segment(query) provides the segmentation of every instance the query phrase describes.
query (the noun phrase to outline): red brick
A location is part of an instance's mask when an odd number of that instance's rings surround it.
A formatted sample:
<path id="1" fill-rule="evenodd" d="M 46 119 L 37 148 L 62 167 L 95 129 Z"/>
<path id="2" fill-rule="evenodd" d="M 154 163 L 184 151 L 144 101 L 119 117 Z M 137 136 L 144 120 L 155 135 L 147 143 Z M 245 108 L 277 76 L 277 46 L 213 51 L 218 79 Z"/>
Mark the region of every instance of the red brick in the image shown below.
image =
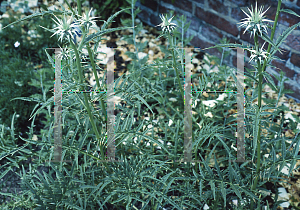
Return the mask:
<path id="1" fill-rule="evenodd" d="M 294 15 L 284 12 L 280 12 L 278 19 L 278 23 L 282 24 L 286 26 L 291 27 L 291 26 L 300 22 L 300 18 Z M 274 20 L 275 18 L 276 12 L 276 8 L 275 11 L 269 16 L 271 20 Z M 274 8 L 273 9 L 274 11 Z"/>
<path id="2" fill-rule="evenodd" d="M 249 70 L 254 71 L 254 67 L 247 62 L 244 62 L 245 70 L 247 69 L 245 68 L 251 69 Z M 237 56 L 233 55 L 232 58 L 232 65 L 235 67 L 237 67 Z M 245 54 L 246 56 L 246 53 Z"/>
<path id="3" fill-rule="evenodd" d="M 196 36 L 194 36 L 194 38 L 190 41 L 192 42 L 190 42 L 192 46 L 197 47 L 199 47 L 202 51 L 205 48 L 212 47 L 210 46 L 215 46 L 215 44 L 213 43 L 207 42 L 203 40 Z M 210 55 L 214 55 L 220 58 L 221 57 L 221 53 L 216 49 L 218 48 L 213 48 L 209 49 L 202 52 L 209 53 Z"/>
<path id="4" fill-rule="evenodd" d="M 175 7 L 189 12 L 192 13 L 192 2 L 188 0 L 175 0 L 174 5 Z M 164 0 L 162 1 L 166 1 L 170 2 L 172 0 Z"/>
<path id="5" fill-rule="evenodd" d="M 201 32 L 200 32 L 202 36 L 203 36 L 208 40 L 212 41 L 213 42 L 219 43 L 219 38 L 220 40 L 223 36 L 221 32 L 220 34 L 216 29 L 211 26 L 207 24 L 203 24 L 201 28 Z"/>
<path id="6" fill-rule="evenodd" d="M 141 11 L 138 15 L 139 18 L 145 21 L 148 20 L 149 16 L 149 13 L 147 11 L 143 10 L 141 10 Z"/>
<path id="7" fill-rule="evenodd" d="M 281 70 L 286 73 L 285 76 L 289 78 L 293 79 L 295 72 L 296 71 L 294 71 L 289 68 L 285 66 L 285 63 L 275 60 L 274 59 L 271 63 L 272 65 L 278 67 L 274 70 L 279 73 L 281 72 Z"/>
<path id="8" fill-rule="evenodd" d="M 205 4 L 205 0 L 192 0 L 195 2 Z"/>
<path id="9" fill-rule="evenodd" d="M 150 14 L 150 23 L 158 27 L 155 27 L 159 30 L 161 30 L 161 27 L 156 25 L 160 24 L 162 22 L 160 17 L 159 16 L 154 14 Z"/>
<path id="10" fill-rule="evenodd" d="M 234 7 L 236 8 L 231 8 L 231 17 L 238 21 L 247 17 L 241 9 L 240 7 Z M 248 11 L 246 8 L 246 7 L 241 8 L 245 11 L 245 10 Z"/>
<path id="11" fill-rule="evenodd" d="M 292 53 L 290 61 L 292 61 L 290 62 L 296 66 L 300 67 L 300 55 L 298 54 Z"/>
<path id="12" fill-rule="evenodd" d="M 168 14 L 168 16 L 170 19 L 169 15 L 171 12 L 172 11 L 173 11 L 173 15 L 175 16 L 172 20 L 173 22 L 174 18 L 178 17 L 182 15 L 183 14 L 179 12 L 175 10 L 176 11 L 167 8 L 163 6 L 159 5 L 159 14 Z M 158 14 L 157 16 L 159 16 Z"/>
<path id="13" fill-rule="evenodd" d="M 195 16 L 204 21 L 210 24 L 215 26 L 220 29 L 235 36 L 237 36 L 239 31 L 236 25 L 222 18 L 215 14 L 208 11 L 204 11 L 202 8 L 198 7 L 196 7 Z"/>
<path id="14" fill-rule="evenodd" d="M 250 39 L 250 32 L 248 31 L 247 30 L 244 34 L 244 29 L 243 29 L 239 32 L 240 34 L 240 39 L 248 42 L 252 44 L 253 46 L 254 44 L 254 36 L 253 33 Z M 258 41 L 261 46 L 265 41 L 262 38 L 258 37 Z M 268 45 L 266 42 L 265 47 Z"/>
<path id="15" fill-rule="evenodd" d="M 299 85 L 300 83 L 300 74 L 297 74 L 296 81 Z"/>
<path id="16" fill-rule="evenodd" d="M 236 4 L 238 6 L 246 6 L 248 4 L 248 0 L 230 0 L 230 2 Z"/>
<path id="17" fill-rule="evenodd" d="M 300 90 L 299 86 L 294 86 L 287 81 L 287 82 L 284 83 L 284 85 L 285 89 L 294 91 L 295 92 L 291 94 L 287 94 L 295 98 L 300 99 Z"/>
<path id="18" fill-rule="evenodd" d="M 191 29 L 197 32 L 198 32 L 200 27 L 200 23 L 195 17 L 189 18 L 191 17 L 186 17 L 186 23 L 187 25 L 190 21 L 191 23 L 189 27 L 189 29 Z"/>
<path id="19" fill-rule="evenodd" d="M 284 60 L 288 60 L 290 51 L 288 50 L 282 49 L 284 48 L 278 48 L 281 50 L 281 54 L 278 50 L 274 55 L 278 57 L 279 57 L 279 58 Z"/>
<path id="20" fill-rule="evenodd" d="M 290 81 L 286 81 L 284 84 L 284 89 L 289 90 L 291 90 L 295 92 L 291 94 L 286 94 L 288 95 L 298 99 L 300 99 L 300 90 L 299 86 L 293 86 L 293 85 L 288 82 Z M 278 85 L 278 81 L 272 74 L 271 76 L 273 79 L 276 86 L 276 88 L 281 88 Z"/>
<path id="21" fill-rule="evenodd" d="M 157 7 L 158 5 L 156 1 L 157 0 L 145 0 L 144 3 L 142 1 L 141 4 L 149 8 L 153 11 L 156 12 L 157 11 Z"/>
<path id="22" fill-rule="evenodd" d="M 226 6 L 223 6 L 225 5 L 221 2 L 219 1 L 221 0 L 208 0 L 208 4 L 209 8 L 211 8 L 212 9 L 218 13 L 226 15 L 228 15 L 228 9 L 230 9 Z"/>
<path id="23" fill-rule="evenodd" d="M 290 34 L 286 39 L 286 40 L 285 44 L 292 48 L 293 49 L 299 52 L 300 50 L 300 37 L 298 36 L 297 36 Z"/>

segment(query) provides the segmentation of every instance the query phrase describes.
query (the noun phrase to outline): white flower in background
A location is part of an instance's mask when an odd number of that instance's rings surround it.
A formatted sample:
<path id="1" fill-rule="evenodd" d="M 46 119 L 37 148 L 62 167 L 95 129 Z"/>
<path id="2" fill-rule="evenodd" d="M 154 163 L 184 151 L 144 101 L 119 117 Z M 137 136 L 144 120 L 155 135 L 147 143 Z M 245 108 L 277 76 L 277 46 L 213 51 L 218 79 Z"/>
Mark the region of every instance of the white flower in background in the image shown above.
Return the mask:
<path id="1" fill-rule="evenodd" d="M 34 30 L 29 30 L 28 33 L 29 36 L 33 38 L 34 38 L 38 37 L 36 35 L 36 31 Z"/>
<path id="2" fill-rule="evenodd" d="M 200 99 L 196 99 L 194 103 L 193 105 L 192 103 L 192 108 L 196 108 L 197 104 L 198 101 L 202 101 Z"/>
<path id="3" fill-rule="evenodd" d="M 178 100 L 175 98 L 169 98 L 170 101 L 175 102 Z"/>
<path id="4" fill-rule="evenodd" d="M 15 42 L 14 46 L 17 48 L 20 44 L 18 41 L 16 42 Z"/>
<path id="5" fill-rule="evenodd" d="M 160 15 L 160 17 L 162 21 L 162 23 L 156 26 L 160 26 L 161 27 L 163 32 L 168 32 L 170 33 L 175 29 L 176 25 L 175 23 L 171 23 L 171 21 L 174 16 L 168 20 L 166 15 L 166 17 L 165 17 L 162 15 Z"/>
<path id="6" fill-rule="evenodd" d="M 206 101 L 202 101 L 202 102 L 205 106 L 214 107 L 216 103 L 219 103 L 215 100 L 210 100 Z"/>
<path id="7" fill-rule="evenodd" d="M 258 59 L 259 60 L 261 64 L 264 61 L 261 59 L 266 59 L 268 57 L 269 53 L 265 51 L 264 52 L 263 46 L 264 48 L 265 42 L 259 50 L 260 51 L 257 51 L 253 49 L 249 49 L 250 53 L 251 51 L 250 61 L 249 61 L 250 63 L 253 58 L 256 63 Z"/>
<path id="8" fill-rule="evenodd" d="M 213 118 L 213 116 L 211 112 L 206 113 L 208 114 L 204 114 L 204 116 L 208 117 Z"/>
<path id="9" fill-rule="evenodd" d="M 228 96 L 226 95 L 228 94 L 224 93 L 220 95 L 219 96 L 216 100 L 219 101 L 217 100 L 221 101 L 224 101 L 224 98 Z"/>
<path id="10" fill-rule="evenodd" d="M 263 8 L 263 6 L 262 5 L 258 12 L 257 6 L 257 2 L 256 1 L 256 6 L 254 11 L 252 5 L 251 6 L 251 11 L 248 7 L 250 14 L 248 14 L 243 10 L 242 10 L 247 16 L 247 18 L 242 19 L 243 22 L 242 22 L 238 24 L 242 24 L 238 27 L 245 26 L 246 28 L 243 34 L 249 29 L 251 33 L 250 38 L 252 35 L 253 32 L 254 34 L 255 35 L 259 30 L 259 32 L 262 37 L 262 33 L 261 28 L 264 29 L 265 33 L 267 33 L 267 24 L 264 22 L 275 22 L 267 19 L 264 19 L 265 16 L 263 16 L 268 10 L 270 7 L 264 12 L 262 12 Z M 243 21 L 244 20 L 246 21 Z"/>

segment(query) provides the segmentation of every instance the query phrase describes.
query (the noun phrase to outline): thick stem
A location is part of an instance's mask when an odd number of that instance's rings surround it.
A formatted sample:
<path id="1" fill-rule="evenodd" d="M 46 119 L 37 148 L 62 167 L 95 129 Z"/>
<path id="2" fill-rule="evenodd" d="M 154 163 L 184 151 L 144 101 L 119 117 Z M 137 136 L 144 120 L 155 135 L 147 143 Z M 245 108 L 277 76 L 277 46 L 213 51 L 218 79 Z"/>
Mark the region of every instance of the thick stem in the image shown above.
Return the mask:
<path id="1" fill-rule="evenodd" d="M 81 17 L 82 13 L 81 4 L 81 0 L 77 0 L 77 5 L 78 13 Z"/>
<path id="2" fill-rule="evenodd" d="M 260 145 L 261 147 L 261 123 L 259 119 L 258 131 L 257 142 L 257 156 L 256 173 L 256 177 L 252 186 L 252 191 L 255 191 L 258 182 L 260 170 L 261 153 L 260 149 L 261 151 Z M 257 112 L 260 112 L 261 107 L 262 95 L 262 82 L 263 78 L 261 64 L 259 58 L 257 61 L 259 78 L 258 87 L 258 108 Z M 259 47 L 258 44 L 258 37 L 256 33 L 254 37 L 256 51 Z M 251 210 L 253 209 L 253 199 L 251 202 Z"/>
<path id="3" fill-rule="evenodd" d="M 184 99 L 184 93 L 183 89 L 181 85 L 181 82 L 179 76 L 178 69 L 176 63 L 175 55 L 173 47 L 173 41 L 170 39 L 172 38 L 170 34 L 169 35 L 170 45 L 172 49 L 172 50 L 173 66 L 175 70 L 177 79 L 179 84 L 180 89 L 183 101 Z"/>
<path id="4" fill-rule="evenodd" d="M 267 59 L 265 59 L 262 68 L 260 63 L 258 60 L 258 71 L 259 75 L 258 94 L 258 106 L 259 110 L 258 110 L 259 112 L 261 108 L 261 104 L 262 86 L 262 79 L 263 77 L 262 72 L 264 72 L 267 64 Z M 261 124 L 259 123 L 258 137 L 257 148 L 258 157 L 257 158 L 257 164 L 256 177 L 254 181 L 254 183 L 252 187 L 252 190 L 255 190 L 258 182 L 260 169 L 260 158 L 261 160 L 260 153 L 261 133 Z M 280 10 L 281 4 L 281 0 L 279 0 L 278 3 L 276 14 L 273 27 L 272 30 L 270 40 L 272 40 L 272 42 L 274 37 Z M 257 35 L 256 37 L 255 35 L 255 44 L 257 48 L 258 46 Z M 267 51 L 269 53 L 271 48 L 271 44 L 269 43 Z M 252 199 L 250 209 L 252 210 L 253 208 L 253 201 Z"/>

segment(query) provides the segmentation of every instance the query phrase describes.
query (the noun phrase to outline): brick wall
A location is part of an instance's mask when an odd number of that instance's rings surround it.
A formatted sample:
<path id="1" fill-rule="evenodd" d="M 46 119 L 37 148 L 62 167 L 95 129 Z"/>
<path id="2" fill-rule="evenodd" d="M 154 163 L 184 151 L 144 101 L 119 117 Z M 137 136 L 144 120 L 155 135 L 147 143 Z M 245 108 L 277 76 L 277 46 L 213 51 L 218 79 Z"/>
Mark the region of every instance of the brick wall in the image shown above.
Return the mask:
<path id="1" fill-rule="evenodd" d="M 173 10 L 176 17 L 183 15 L 187 16 L 187 22 L 191 21 L 191 25 L 184 37 L 194 35 L 194 37 L 189 44 L 195 47 L 200 47 L 201 49 L 212 46 L 219 43 L 219 39 L 225 37 L 230 40 L 230 43 L 236 43 L 254 46 L 253 35 L 250 39 L 250 33 L 243 34 L 244 28 L 238 27 L 237 23 L 246 16 L 241 10 L 249 11 L 246 9 L 252 5 L 255 7 L 255 0 L 175 0 L 174 4 L 169 0 L 147 0 L 143 3 L 138 0 L 136 6 L 142 10 L 137 17 L 150 26 L 156 26 L 162 22 L 158 15 L 168 13 Z M 282 54 L 278 53 L 274 54 L 285 61 L 272 61 L 272 65 L 282 70 L 286 73 L 285 77 L 289 79 L 285 84 L 285 88 L 293 90 L 294 94 L 289 94 L 286 96 L 293 98 L 300 103 L 300 26 L 289 35 L 284 43 L 279 48 L 286 51 Z M 279 17 L 278 24 L 274 39 L 275 41 L 281 33 L 289 27 L 300 22 L 300 18 L 296 16 L 285 13 L 281 13 Z M 264 11 L 271 6 L 265 15 L 269 20 L 274 20 L 277 8 L 277 1 L 271 0 L 259 0 L 258 7 L 265 4 Z M 283 0 L 280 8 L 290 9 L 300 15 L 300 0 Z M 232 67 L 236 67 L 236 50 L 232 50 L 231 55 L 223 62 Z M 271 75 L 279 75 L 280 70 L 268 66 L 267 70 Z M 221 53 L 216 49 L 205 50 L 205 52 L 221 57 Z M 246 53 L 248 57 L 246 57 L 245 67 L 252 69 L 254 68 L 248 63 L 250 54 Z M 272 76 L 277 86 L 278 81 Z M 262 38 L 258 42 L 263 43 Z M 267 43 L 264 48 L 267 49 Z M 162 29 L 158 26 L 158 30 Z"/>

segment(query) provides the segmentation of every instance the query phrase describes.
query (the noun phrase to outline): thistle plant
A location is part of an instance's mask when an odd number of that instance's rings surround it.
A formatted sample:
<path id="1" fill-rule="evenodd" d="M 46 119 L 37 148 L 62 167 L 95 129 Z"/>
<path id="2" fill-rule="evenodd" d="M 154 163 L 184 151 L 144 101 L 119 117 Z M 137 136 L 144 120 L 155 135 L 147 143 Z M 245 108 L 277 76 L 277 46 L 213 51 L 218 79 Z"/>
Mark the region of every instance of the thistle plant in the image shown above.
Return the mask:
<path id="1" fill-rule="evenodd" d="M 243 9 L 243 11 L 247 16 L 247 18 L 241 20 L 240 26 L 246 27 L 244 33 L 247 31 L 254 35 L 254 40 L 255 46 L 252 48 L 237 44 L 222 44 L 212 47 L 206 49 L 217 47 L 226 47 L 241 48 L 251 52 L 250 61 L 254 60 L 256 62 L 255 69 L 258 74 L 254 76 L 248 73 L 245 74 L 249 77 L 253 79 L 253 81 L 257 81 L 258 76 L 258 106 L 254 105 L 255 109 L 255 124 L 253 130 L 254 139 L 253 140 L 253 145 L 252 162 L 255 155 L 255 148 L 256 150 L 256 172 L 255 177 L 251 190 L 256 193 L 257 185 L 262 174 L 261 161 L 261 155 L 262 133 L 261 135 L 262 124 L 261 124 L 263 112 L 262 111 L 269 107 L 268 106 L 264 107 L 262 105 L 262 96 L 263 78 L 264 76 L 269 83 L 267 84 L 274 90 L 278 91 L 273 80 L 270 76 L 265 70 L 267 66 L 270 66 L 270 62 L 274 59 L 280 59 L 274 56 L 280 45 L 284 40 L 292 31 L 294 29 L 300 25 L 300 23 L 296 24 L 285 31 L 281 34 L 275 42 L 273 40 L 278 19 L 279 13 L 282 11 L 299 16 L 291 10 L 286 10 L 280 9 L 281 5 L 281 0 L 279 0 L 278 3 L 275 19 L 274 21 L 268 20 L 264 18 L 264 14 L 266 13 L 269 8 L 263 12 L 263 6 L 258 11 L 257 6 L 257 1 L 254 11 L 251 5 L 251 11 L 248 7 L 250 14 L 247 14 Z M 268 48 L 266 52 L 263 48 L 265 44 L 265 42 L 260 49 L 258 41 L 258 36 L 268 43 Z M 267 28 L 272 28 L 266 22 L 274 22 L 273 27 L 271 32 L 271 36 L 269 39 Z M 252 199 L 250 209 L 254 209 L 254 202 Z M 274 107 L 275 111 L 278 107 Z M 293 167 L 289 168 L 293 170 Z"/>
<path id="2" fill-rule="evenodd" d="M 42 90 L 43 96 L 35 93 L 35 97 L 19 99 L 37 102 L 32 115 L 32 122 L 28 138 L 20 138 L 27 143 L 20 147 L 10 146 L 3 151 L 1 146 L 0 160 L 7 157 L 7 162 L 0 167 L 6 175 L 14 166 L 22 165 L 19 175 L 22 179 L 22 196 L 8 195 L 15 198 L 5 209 L 24 207 L 35 209 L 145 209 L 154 210 L 165 208 L 176 209 L 204 209 L 207 205 L 212 209 L 244 209 L 250 206 L 249 200 L 255 200 L 259 209 L 263 205 L 270 206 L 265 202 L 266 180 L 273 183 L 273 178 L 279 176 L 286 162 L 291 161 L 290 172 L 296 164 L 300 142 L 296 137 L 292 139 L 288 149 L 284 146 L 286 138 L 281 138 L 281 127 L 273 123 L 270 132 L 275 132 L 269 138 L 258 135 L 259 125 L 266 126 L 268 119 L 261 117 L 268 114 L 265 110 L 271 107 L 253 106 L 254 97 L 246 99 L 247 108 L 246 127 L 249 132 L 253 127 L 253 152 L 251 145 L 252 138 L 246 138 L 246 151 L 251 152 L 257 161 L 240 164 L 229 161 L 234 158 L 229 148 L 234 148 L 237 139 L 233 134 L 234 128 L 224 126 L 234 121 L 233 116 L 226 118 L 220 114 L 231 109 L 236 102 L 229 96 L 225 102 L 222 94 L 215 100 L 200 100 L 200 92 L 192 95 L 196 99 L 193 106 L 197 114 L 193 115 L 193 147 L 201 162 L 194 164 L 195 167 L 183 167 L 174 161 L 183 156 L 183 100 L 177 100 L 180 96 L 184 99 L 179 73 L 183 68 L 183 51 L 177 50 L 177 39 L 184 45 L 190 42 L 182 39 L 187 25 L 183 16 L 176 24 L 171 22 L 175 16 L 160 16 L 162 21 L 159 25 L 163 33 L 158 37 L 165 36 L 169 41 L 169 51 L 160 45 L 161 50 L 167 55 L 165 59 L 157 59 L 151 64 L 146 64 L 148 55 L 139 60 L 136 55 L 147 46 L 147 42 L 135 42 L 135 38 L 143 27 L 142 23 L 136 24 L 135 17 L 138 11 L 134 7 L 136 0 L 126 0 L 131 5 L 108 18 L 100 29 L 95 25 L 96 17 L 91 16 L 92 10 L 88 9 L 82 14 L 80 1 L 77 0 L 77 11 L 69 6 L 68 10 L 62 7 L 62 11 L 46 11 L 23 18 L 18 22 L 37 16 L 52 15 L 56 26 L 52 29 L 44 28 L 52 33 L 62 45 L 62 77 L 67 91 L 76 88 L 83 90 L 86 86 L 83 72 L 90 68 L 95 76 L 97 89 L 105 89 L 104 80 L 97 77 L 97 70 L 104 71 L 97 64 L 97 50 L 103 34 L 118 30 L 133 29 L 133 36 L 123 36 L 126 41 L 135 46 L 136 52 L 126 52 L 133 62 L 128 66 L 130 72 L 115 80 L 116 95 L 120 95 L 125 104 L 116 104 L 116 109 L 120 111 L 115 117 L 116 154 L 121 162 L 105 163 L 103 168 L 105 130 L 100 127 L 107 122 L 104 102 L 105 94 L 85 95 L 79 98 L 78 94 L 63 95 L 62 125 L 63 129 L 62 159 L 74 159 L 72 166 L 63 162 L 47 165 L 49 173 L 39 171 L 38 167 L 52 158 L 53 152 L 52 140 L 53 128 L 51 110 L 52 98 L 46 99 L 46 93 L 53 85 L 49 80 L 46 88 Z M 221 47 L 241 47 L 251 52 L 251 60 L 255 61 L 259 77 L 264 76 L 269 79 L 269 75 L 262 71 L 268 65 L 279 46 L 292 29 L 287 30 L 275 43 L 266 36 L 266 29 L 259 20 L 264 12 L 256 10 L 257 16 L 255 20 L 260 26 L 253 24 L 246 30 L 252 31 L 255 38 L 261 36 L 269 45 L 270 49 L 266 51 L 256 43 L 255 48 L 231 44 L 220 44 Z M 217 89 L 213 81 L 227 78 L 228 71 L 236 81 L 235 75 L 222 65 L 221 71 L 227 76 L 220 78 L 222 74 L 204 74 L 199 84 L 201 90 L 207 87 Z M 34 121 L 38 113 L 46 114 L 47 123 L 38 139 L 33 135 Z M 128 26 L 115 29 L 105 29 L 117 15 L 128 10 L 132 18 L 120 21 Z M 0 136 L 1 145 L 15 139 L 13 129 L 14 115 L 10 131 L 2 126 Z M 256 81 L 257 77 L 247 72 L 248 77 L 245 82 L 249 85 L 251 81 Z M 100 101 L 100 111 L 93 108 L 91 103 L 96 100 Z M 39 146 L 37 151 L 29 151 L 26 147 L 33 144 Z M 273 116 L 284 111 L 283 107 L 277 107 L 277 102 Z M 23 161 L 28 156 L 32 159 L 27 168 Z M 36 86 L 43 87 L 42 72 L 40 81 L 35 81 Z M 279 205 L 276 192 L 273 209 Z M 225 89 L 235 84 L 226 80 Z M 47 53 L 49 62 L 54 66 L 53 58 Z M 77 44 L 75 35 L 81 35 L 82 39 Z M 89 31 L 92 27 L 97 31 L 89 36 Z M 269 158 L 264 158 L 265 150 L 270 153 Z M 283 158 L 278 158 L 276 154 L 281 151 Z M 278 95 L 282 94 L 283 81 Z M 221 63 L 225 58 L 223 49 Z M 176 79 L 179 83 L 179 88 L 175 85 Z M 273 23 L 277 23 L 278 13 Z M 261 146 L 261 151 L 254 151 Z M 210 61 L 204 61 L 210 66 Z M 11 139 L 7 133 L 11 132 Z M 214 166 L 210 166 L 213 159 Z M 53 73 L 53 68 L 48 71 Z M 100 156 L 95 152 L 100 151 Z"/>
<path id="3" fill-rule="evenodd" d="M 173 36 L 173 30 L 175 30 L 176 26 L 176 24 L 171 22 L 174 16 L 169 19 L 167 18 L 167 14 L 166 16 L 160 15 L 160 17 L 162 21 L 163 22 L 156 26 L 160 26 L 162 28 L 162 32 L 164 32 L 156 39 L 158 39 L 163 36 L 166 36 L 169 41 L 170 46 L 169 50 L 170 48 L 172 51 L 172 57 L 173 61 L 172 64 L 175 71 L 179 86 L 182 97 L 182 100 L 184 100 L 184 91 L 182 87 L 179 75 L 179 71 L 177 65 L 176 57 L 175 55 L 175 51 L 179 52 L 178 51 L 176 48 L 176 40 L 173 40 L 177 38 Z"/>

